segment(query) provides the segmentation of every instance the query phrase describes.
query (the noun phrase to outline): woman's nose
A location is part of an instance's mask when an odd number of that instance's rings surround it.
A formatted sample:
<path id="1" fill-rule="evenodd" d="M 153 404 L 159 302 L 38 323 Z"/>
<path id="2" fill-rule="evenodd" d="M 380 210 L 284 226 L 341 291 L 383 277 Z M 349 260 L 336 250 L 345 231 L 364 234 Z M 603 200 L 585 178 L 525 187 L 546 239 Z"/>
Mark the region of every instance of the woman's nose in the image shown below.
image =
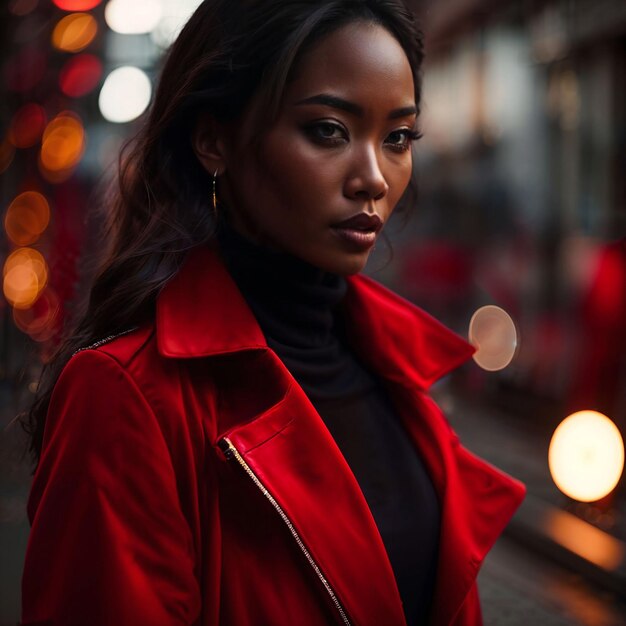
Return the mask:
<path id="1" fill-rule="evenodd" d="M 359 154 L 345 183 L 344 194 L 351 199 L 380 200 L 385 196 L 390 188 L 380 168 L 378 156 L 374 148 L 366 148 Z"/>

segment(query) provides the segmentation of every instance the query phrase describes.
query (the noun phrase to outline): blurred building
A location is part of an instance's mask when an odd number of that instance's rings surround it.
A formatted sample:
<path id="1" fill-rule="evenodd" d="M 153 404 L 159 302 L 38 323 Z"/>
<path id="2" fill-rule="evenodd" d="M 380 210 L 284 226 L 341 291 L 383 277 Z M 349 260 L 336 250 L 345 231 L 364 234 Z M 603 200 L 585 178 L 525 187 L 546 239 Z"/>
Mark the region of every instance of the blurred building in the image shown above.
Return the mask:
<path id="1" fill-rule="evenodd" d="M 513 365 L 490 381 L 523 399 L 522 404 L 511 404 L 526 410 L 541 400 L 562 411 L 577 408 L 598 408 L 613 416 L 626 431 L 626 176 L 626 4 L 615 0 L 522 1 L 464 0 L 415 1 L 426 34 L 427 62 L 424 74 L 423 137 L 417 147 L 421 199 L 408 234 L 401 235 L 402 253 L 396 280 L 399 289 L 462 331 L 473 306 L 492 302 L 508 310 L 518 324 L 522 341 Z"/>
<path id="2" fill-rule="evenodd" d="M 599 393 L 608 396 L 622 383 L 624 366 L 610 350 L 619 343 L 624 303 L 623 252 L 618 242 L 626 233 L 625 127 L 626 105 L 626 4 L 617 0 L 522 1 L 466 0 L 412 1 L 427 34 L 427 62 L 424 74 L 423 139 L 418 143 L 416 164 L 421 194 L 416 217 L 397 238 L 401 252 L 388 278 L 399 290 L 461 331 L 469 314 L 480 303 L 497 303 L 514 316 L 524 339 L 514 364 L 499 377 L 500 384 L 531 391 L 538 397 L 565 399 L 574 381 L 610 362 L 615 381 Z M 54 0 L 11 0 L 3 4 L 2 70 L 0 117 L 0 192 L 5 219 L 12 202 L 19 197 L 32 219 L 19 221 L 0 241 L 4 261 L 16 248 L 31 247 L 43 256 L 12 271 L 13 289 L 0 304 L 0 379 L 16 382 L 33 339 L 45 351 L 57 335 L 85 268 L 79 262 L 97 218 L 101 187 L 112 177 L 119 147 L 134 131 L 134 120 L 147 105 L 161 54 L 199 0 L 150 0 L 154 10 L 133 13 L 131 0 Z M 606 326 L 604 349 L 582 345 Z M 597 402 L 605 409 L 613 411 L 618 400 L 604 397 Z M 34 191 L 42 196 L 47 209 L 38 197 L 20 195 Z M 587 401 L 581 397 L 572 399 L 572 406 Z M 33 261 L 45 275 L 35 276 Z M 143 93 L 129 88 L 144 85 Z"/>

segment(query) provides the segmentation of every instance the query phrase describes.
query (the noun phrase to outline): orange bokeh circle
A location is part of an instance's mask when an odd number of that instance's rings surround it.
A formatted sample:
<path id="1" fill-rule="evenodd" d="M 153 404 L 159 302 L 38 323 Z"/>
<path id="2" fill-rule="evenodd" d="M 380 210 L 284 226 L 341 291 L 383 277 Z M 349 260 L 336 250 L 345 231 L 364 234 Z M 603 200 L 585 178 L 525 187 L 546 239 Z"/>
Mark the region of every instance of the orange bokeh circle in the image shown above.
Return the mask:
<path id="1" fill-rule="evenodd" d="M 48 226 L 50 218 L 50 210 L 48 202 L 44 196 L 38 192 L 28 191 L 17 196 L 6 211 L 4 222 L 6 234 L 13 243 L 18 246 L 25 246 L 34 243 Z"/>
<path id="2" fill-rule="evenodd" d="M 94 39 L 98 31 L 98 24 L 95 18 L 91 15 L 87 13 L 72 13 L 59 20 L 54 29 L 52 35 L 52 43 L 54 47 L 60 50 L 68 52 L 79 52 L 88 46 Z"/>
<path id="3" fill-rule="evenodd" d="M 65 112 L 55 117 L 48 125 L 44 131 L 40 156 L 40 162 L 42 173 L 50 173 L 54 179 L 54 173 L 62 173 L 72 169 L 77 165 L 83 154 L 85 146 L 85 137 L 84 128 L 79 117 L 73 113 Z"/>
<path id="4" fill-rule="evenodd" d="M 4 263 L 3 272 L 3 292 L 8 302 L 16 309 L 26 309 L 32 306 L 37 300 L 48 281 L 48 266 L 40 252 L 31 248 L 20 248 L 10 254 Z"/>
<path id="5" fill-rule="evenodd" d="M 30 307 L 36 300 L 40 292 L 40 285 L 35 271 L 26 265 L 17 265 L 7 272 L 3 279 L 3 289 L 4 295 L 8 302 L 15 308 L 22 309 Z"/>
<path id="6" fill-rule="evenodd" d="M 39 282 L 42 286 L 47 282 L 48 274 L 48 266 L 42 254 L 37 250 L 27 247 L 23 247 L 13 251 L 7 258 L 4 264 L 3 271 L 3 277 L 15 267 L 21 265 L 25 265 L 31 268 L 37 276 Z"/>

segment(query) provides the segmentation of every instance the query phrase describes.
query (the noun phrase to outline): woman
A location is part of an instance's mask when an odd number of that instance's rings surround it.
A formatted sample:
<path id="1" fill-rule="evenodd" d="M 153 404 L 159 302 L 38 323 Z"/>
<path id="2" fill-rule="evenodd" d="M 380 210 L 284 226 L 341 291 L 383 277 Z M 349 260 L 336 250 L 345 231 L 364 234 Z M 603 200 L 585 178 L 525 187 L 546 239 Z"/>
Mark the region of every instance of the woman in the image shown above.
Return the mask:
<path id="1" fill-rule="evenodd" d="M 40 456 L 28 508 L 32 526 L 23 579 L 23 624 L 297 626 L 332 624 L 367 626 L 481 624 L 475 578 L 480 563 L 522 498 L 523 487 L 466 452 L 427 394 L 429 384 L 471 356 L 472 348 L 412 305 L 359 274 L 380 232 L 409 185 L 420 93 L 421 42 L 408 11 L 396 0 L 254 1 L 206 0 L 192 17 L 169 54 L 149 120 L 122 169 L 112 225 L 112 250 L 92 289 L 88 311 L 51 371 L 49 387 L 32 413 L 33 451 Z"/>

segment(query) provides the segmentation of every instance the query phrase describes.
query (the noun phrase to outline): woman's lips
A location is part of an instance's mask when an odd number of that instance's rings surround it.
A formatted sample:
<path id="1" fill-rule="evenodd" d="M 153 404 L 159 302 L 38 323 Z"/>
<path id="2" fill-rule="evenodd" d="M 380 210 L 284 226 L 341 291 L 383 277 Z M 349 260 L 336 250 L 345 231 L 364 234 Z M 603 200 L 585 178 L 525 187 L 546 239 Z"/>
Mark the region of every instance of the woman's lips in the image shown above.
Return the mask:
<path id="1" fill-rule="evenodd" d="M 361 213 L 332 226 L 334 232 L 344 240 L 349 242 L 360 249 L 366 250 L 374 245 L 378 233 L 381 229 L 383 225 L 383 221 L 378 215 L 374 214 Z"/>
<path id="2" fill-rule="evenodd" d="M 361 249 L 367 249 L 373 246 L 376 240 L 377 235 L 376 232 L 370 231 L 361 231 L 353 229 L 334 227 L 333 229 L 336 234 L 353 245 Z"/>
<path id="3" fill-rule="evenodd" d="M 383 220 L 376 214 L 360 213 L 334 225 L 335 228 L 355 230 L 370 232 L 372 231 L 376 233 L 379 232 L 383 225 Z"/>

